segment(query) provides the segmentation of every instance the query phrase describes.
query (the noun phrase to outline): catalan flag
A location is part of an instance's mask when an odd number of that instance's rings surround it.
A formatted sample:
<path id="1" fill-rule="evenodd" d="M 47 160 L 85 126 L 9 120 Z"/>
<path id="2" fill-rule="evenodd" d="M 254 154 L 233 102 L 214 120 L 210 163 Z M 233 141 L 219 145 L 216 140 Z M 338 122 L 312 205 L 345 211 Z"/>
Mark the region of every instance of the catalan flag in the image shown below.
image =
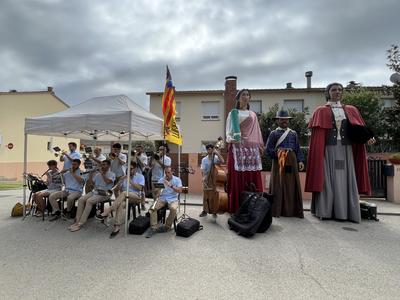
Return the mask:
<path id="1" fill-rule="evenodd" d="M 176 112 L 176 106 L 174 93 L 174 89 L 171 74 L 167 65 L 166 82 L 164 92 L 162 98 L 162 111 L 164 118 L 164 136 L 166 140 L 172 143 L 180 145 L 182 144 L 182 137 L 176 123 L 176 118 L 175 120 Z"/>

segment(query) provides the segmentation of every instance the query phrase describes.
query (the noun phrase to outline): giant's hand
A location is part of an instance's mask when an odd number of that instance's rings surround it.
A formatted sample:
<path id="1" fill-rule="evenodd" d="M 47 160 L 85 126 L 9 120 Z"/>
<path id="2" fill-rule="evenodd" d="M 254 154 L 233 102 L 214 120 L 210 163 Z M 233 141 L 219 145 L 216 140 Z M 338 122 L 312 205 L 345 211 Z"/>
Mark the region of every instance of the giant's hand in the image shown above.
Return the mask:
<path id="1" fill-rule="evenodd" d="M 367 141 L 368 146 L 369 145 L 372 145 L 376 143 L 376 139 L 374 137 L 370 139 Z"/>

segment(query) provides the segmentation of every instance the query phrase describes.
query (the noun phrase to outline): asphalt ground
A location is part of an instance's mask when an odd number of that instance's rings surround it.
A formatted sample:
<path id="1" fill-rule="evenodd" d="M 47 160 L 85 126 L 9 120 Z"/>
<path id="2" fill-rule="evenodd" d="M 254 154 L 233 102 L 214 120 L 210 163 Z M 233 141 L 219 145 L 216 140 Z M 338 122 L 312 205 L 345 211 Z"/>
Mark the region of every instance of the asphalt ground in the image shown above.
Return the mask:
<path id="1" fill-rule="evenodd" d="M 380 222 L 363 221 L 359 224 L 319 220 L 306 211 L 304 219 L 290 218 L 276 218 L 269 230 L 250 239 L 244 238 L 229 230 L 227 224 L 228 214 L 219 216 L 216 220 L 210 216 L 200 220 L 205 228 L 187 239 L 174 236 L 173 232 L 158 234 L 149 239 L 139 236 L 121 234 L 112 240 L 108 239 L 111 230 L 92 218 L 79 232 L 71 233 L 66 229 L 72 221 L 43 222 L 41 218 L 29 217 L 24 220 L 10 217 L 11 208 L 18 201 L 22 201 L 22 190 L 0 191 L 0 299 L 221 299 L 400 299 L 400 217 L 393 215 L 379 215 Z M 388 212 L 399 212 L 399 204 L 379 203 L 379 209 Z M 202 207 L 190 205 L 186 208 L 189 215 L 198 219 Z M 189 195 L 188 202 L 199 203 L 199 197 Z"/>

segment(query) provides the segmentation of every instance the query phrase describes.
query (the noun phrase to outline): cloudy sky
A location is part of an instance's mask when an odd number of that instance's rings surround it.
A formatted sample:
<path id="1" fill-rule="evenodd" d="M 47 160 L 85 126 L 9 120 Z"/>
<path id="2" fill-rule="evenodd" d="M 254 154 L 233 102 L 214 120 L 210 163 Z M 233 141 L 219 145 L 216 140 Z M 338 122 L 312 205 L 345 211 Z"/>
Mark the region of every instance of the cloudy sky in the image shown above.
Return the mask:
<path id="1" fill-rule="evenodd" d="M 353 80 L 368 85 L 379 85 L 387 83 L 391 72 L 386 66 L 386 51 L 392 43 L 400 44 L 399 18 L 400 0 L 378 0 L 374 1 L 354 0 L 271 0 L 249 1 L 220 0 L 172 1 L 121 0 L 117 1 L 73 0 L 1 0 L 0 8 L 0 91 L 17 90 L 42 90 L 49 86 L 53 86 L 57 95 L 71 105 L 96 96 L 118 94 L 125 94 L 144 106 L 148 106 L 147 91 L 163 91 L 165 75 L 165 64 L 169 65 L 177 90 L 206 89 L 223 89 L 225 75 L 237 75 L 239 88 L 276 88 L 285 87 L 286 82 L 293 82 L 294 87 L 305 87 L 304 71 L 313 70 L 313 86 L 321 87 L 332 81 L 346 82 Z"/>

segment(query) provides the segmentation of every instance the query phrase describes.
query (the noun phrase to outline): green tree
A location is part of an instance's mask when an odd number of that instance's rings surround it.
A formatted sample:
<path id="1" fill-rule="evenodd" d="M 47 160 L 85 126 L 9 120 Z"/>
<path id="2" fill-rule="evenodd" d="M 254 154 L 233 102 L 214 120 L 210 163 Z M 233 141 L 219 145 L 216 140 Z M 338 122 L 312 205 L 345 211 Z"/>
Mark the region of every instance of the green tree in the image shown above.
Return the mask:
<path id="1" fill-rule="evenodd" d="M 392 96 L 396 100 L 394 106 L 385 110 L 385 116 L 386 128 L 389 138 L 392 142 L 396 149 L 392 149 L 395 151 L 400 151 L 400 84 L 397 82 L 392 85 L 394 86 L 386 87 L 387 93 Z M 400 73 L 400 60 L 399 45 L 392 45 L 390 49 L 387 50 L 387 58 L 388 62 L 387 65 L 390 70 Z"/>
<path id="2" fill-rule="evenodd" d="M 132 149 L 134 149 L 138 146 L 140 145 L 143 146 L 144 153 L 145 152 L 153 151 L 155 150 L 155 146 L 153 141 L 133 141 L 132 144 Z"/>
<path id="3" fill-rule="evenodd" d="M 384 127 L 384 119 L 383 102 L 381 98 L 381 94 L 376 92 L 367 90 L 363 87 L 355 87 L 351 89 L 344 92 L 342 102 L 345 104 L 349 104 L 357 107 L 361 114 L 366 124 L 374 133 L 376 137 L 384 138 L 386 131 Z"/>
<path id="4" fill-rule="evenodd" d="M 293 109 L 288 109 L 288 114 L 292 117 L 289 127 L 297 132 L 300 142 L 301 146 L 307 145 L 308 141 L 309 129 L 308 131 L 306 116 L 310 113 L 307 106 L 302 113 Z M 276 120 L 274 119 L 279 109 L 278 104 L 274 104 L 269 110 L 268 112 L 259 115 L 259 122 L 262 133 L 265 143 L 271 131 L 277 128 Z"/>

